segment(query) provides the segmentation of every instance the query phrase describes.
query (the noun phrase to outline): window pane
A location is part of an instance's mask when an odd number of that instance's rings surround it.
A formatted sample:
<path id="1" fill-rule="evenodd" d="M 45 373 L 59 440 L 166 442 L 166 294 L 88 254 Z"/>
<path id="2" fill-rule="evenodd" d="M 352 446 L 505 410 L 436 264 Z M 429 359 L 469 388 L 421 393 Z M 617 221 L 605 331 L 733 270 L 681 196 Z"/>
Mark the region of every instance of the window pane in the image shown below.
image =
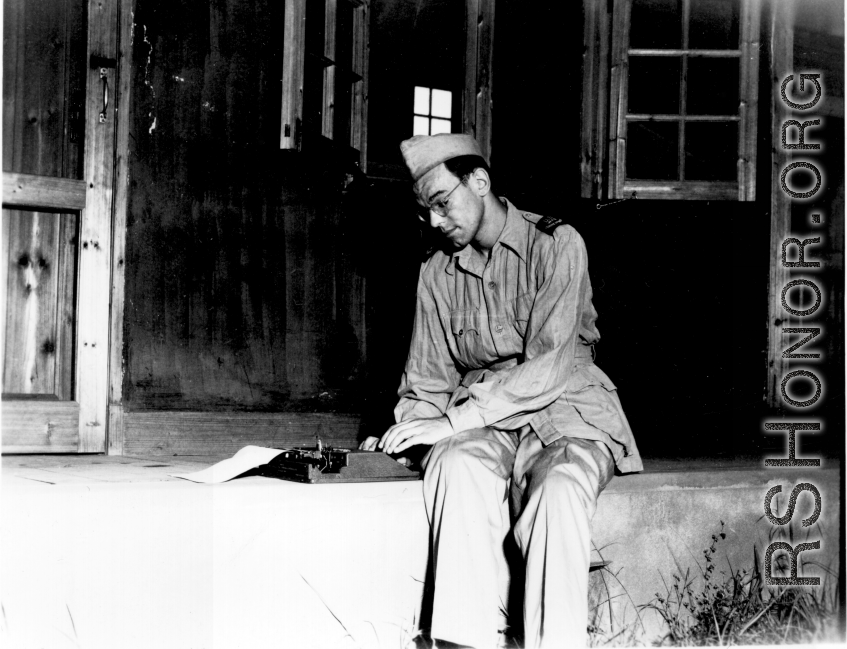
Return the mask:
<path id="1" fill-rule="evenodd" d="M 739 49 L 739 17 L 740 13 L 739 0 L 697 0 L 691 2 L 689 28 L 689 47 L 693 49 Z"/>
<path id="2" fill-rule="evenodd" d="M 630 48 L 674 49 L 681 47 L 681 4 L 679 0 L 633 0 L 631 13 L 630 34 Z"/>
<path id="3" fill-rule="evenodd" d="M 680 57 L 652 57 L 632 56 L 629 60 L 628 113 L 665 114 L 679 114 L 679 91 Z"/>
<path id="4" fill-rule="evenodd" d="M 435 119 L 431 119 L 431 135 L 442 133 L 451 133 L 451 120 Z"/>
<path id="5" fill-rule="evenodd" d="M 421 117 L 415 116 L 414 119 L 413 131 L 413 135 L 429 135 L 429 118 L 425 117 Z"/>
<path id="6" fill-rule="evenodd" d="M 627 122 L 626 177 L 632 179 L 674 180 L 679 178 L 678 171 L 678 122 Z"/>
<path id="7" fill-rule="evenodd" d="M 441 117 L 449 119 L 452 117 L 452 92 L 443 90 L 433 89 L 432 92 L 432 115 L 436 117 Z"/>
<path id="8" fill-rule="evenodd" d="M 686 110 L 687 114 L 702 115 L 737 115 L 739 110 L 739 60 L 732 58 L 703 58 L 689 57 L 688 62 L 687 87 L 687 101 Z"/>
<path id="9" fill-rule="evenodd" d="M 738 125 L 734 122 L 690 122 L 685 124 L 685 179 L 690 180 L 735 180 L 737 176 Z"/>
<path id="10" fill-rule="evenodd" d="M 430 115 L 430 89 L 425 87 L 415 86 L 414 103 L 414 113 L 425 115 Z"/>

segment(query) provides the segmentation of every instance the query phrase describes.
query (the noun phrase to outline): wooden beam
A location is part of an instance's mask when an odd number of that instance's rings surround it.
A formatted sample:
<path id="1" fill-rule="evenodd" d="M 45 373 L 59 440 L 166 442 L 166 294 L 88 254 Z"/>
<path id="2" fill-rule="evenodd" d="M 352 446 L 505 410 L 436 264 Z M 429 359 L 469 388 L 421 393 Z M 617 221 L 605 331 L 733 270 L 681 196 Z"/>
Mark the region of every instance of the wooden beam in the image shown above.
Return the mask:
<path id="1" fill-rule="evenodd" d="M 86 188 L 85 181 L 56 177 L 49 177 L 18 173 L 13 173 L 3 171 L 3 192 L 2 201 L 4 206 L 22 208 L 59 210 L 68 212 L 83 210 L 86 205 Z"/>
<path id="2" fill-rule="evenodd" d="M 782 352 L 785 347 L 783 328 L 793 326 L 790 315 L 783 310 L 781 303 L 781 291 L 789 279 L 789 270 L 783 267 L 779 253 L 783 241 L 791 234 L 791 198 L 781 189 L 780 172 L 792 161 L 789 152 L 782 148 L 779 139 L 781 125 L 790 115 L 788 106 L 781 100 L 779 85 L 786 76 L 793 73 L 793 2 L 771 3 L 769 56 L 770 64 L 769 72 L 772 122 L 770 139 L 772 147 L 770 214 L 770 258 L 768 300 L 768 346 L 767 351 L 768 373 L 766 400 L 772 408 L 781 408 L 780 382 L 789 369 L 789 360 L 782 357 Z"/>
<path id="3" fill-rule="evenodd" d="M 370 22 L 369 3 L 363 1 L 361 5 L 353 10 L 353 30 L 352 69 L 353 73 L 358 75 L 363 79 L 354 83 L 352 88 L 351 105 L 350 146 L 360 152 L 360 169 L 367 174 L 367 135 L 368 101 L 369 35 L 369 26 Z"/>
<path id="4" fill-rule="evenodd" d="M 102 121 L 98 118 L 103 108 L 103 83 L 99 68 L 90 67 L 88 71 L 84 175 L 86 186 L 86 208 L 83 212 L 79 238 L 77 368 L 76 398 L 80 408 L 79 430 L 80 452 L 105 452 L 109 389 L 109 305 L 112 238 L 111 230 L 114 181 L 114 160 L 117 110 L 111 101 Z M 88 55 L 117 59 L 119 5 L 118 0 L 88 0 Z M 116 70 L 106 68 L 107 82 L 113 97 L 117 85 Z"/>
<path id="5" fill-rule="evenodd" d="M 594 136 L 597 118 L 595 109 L 600 103 L 600 90 L 596 85 L 597 67 L 600 63 L 597 48 L 597 36 L 596 25 L 601 4 L 590 0 L 583 0 L 583 51 L 582 76 L 581 144 L 580 159 L 581 181 L 581 190 L 580 195 L 584 198 L 591 198 L 594 194 L 593 182 L 594 178 L 594 166 L 596 158 L 594 147 Z"/>
<path id="6" fill-rule="evenodd" d="M 626 0 L 614 0 L 614 8 L 612 18 L 612 29 L 613 37 L 611 46 L 610 101 L 608 144 L 608 169 L 605 196 L 601 197 L 612 199 L 622 198 L 625 192 L 621 191 L 625 180 L 626 128 L 625 118 L 627 106 L 628 39 L 631 3 Z"/>
<path id="7" fill-rule="evenodd" d="M 737 181 L 660 181 L 638 180 L 626 180 L 623 184 L 621 192 L 621 198 L 629 198 L 634 191 L 639 199 L 701 200 L 737 200 L 738 196 Z"/>
<path id="8" fill-rule="evenodd" d="M 107 437 L 107 453 L 112 454 L 121 454 L 123 441 L 122 390 L 124 371 L 124 342 L 123 338 L 125 269 L 126 221 L 128 198 L 129 174 L 128 155 L 132 41 L 134 0 L 121 0 L 118 54 L 118 78 L 116 98 L 116 156 L 114 206 L 112 237 L 110 323 L 109 344 L 109 403 Z"/>
<path id="9" fill-rule="evenodd" d="M 299 149 L 303 104 L 303 89 L 305 42 L 306 0 L 285 0 L 285 19 L 283 38 L 282 91 L 280 141 L 280 149 Z"/>
<path id="10" fill-rule="evenodd" d="M 758 131 L 757 126 L 758 120 L 760 25 L 761 0 L 749 0 L 742 5 L 742 32 L 740 67 L 740 85 L 739 89 L 740 105 L 739 143 L 738 150 L 738 201 L 754 201 L 756 196 L 756 159 Z"/>
<path id="11" fill-rule="evenodd" d="M 76 452 L 79 445 L 79 404 L 71 401 L 25 400 L 4 400 L 2 402 L 2 450 L 3 454 L 14 453 L 63 453 Z"/>
<path id="12" fill-rule="evenodd" d="M 359 415 L 316 413 L 170 412 L 146 412 L 124 412 L 124 455 L 230 455 L 246 445 L 254 445 L 277 448 L 286 448 L 294 446 L 314 446 L 316 435 L 326 444 L 355 449 L 360 426 Z"/>
<path id="13" fill-rule="evenodd" d="M 463 101 L 462 124 L 462 132 L 476 136 L 476 94 L 478 69 L 477 65 L 478 47 L 478 30 L 477 32 L 480 0 L 466 0 L 465 7 L 465 20 L 466 24 L 465 31 L 466 36 L 465 59 L 465 83 Z"/>
<path id="14" fill-rule="evenodd" d="M 599 3 L 592 0 L 583 0 L 584 24 L 584 47 L 583 66 L 581 155 L 580 159 L 581 177 L 581 197 L 586 198 L 599 198 L 602 193 L 608 133 L 607 111 L 609 95 L 608 81 L 609 71 L 609 50 L 611 23 L 607 3 Z"/>
<path id="15" fill-rule="evenodd" d="M 336 65 L 329 65 L 323 68 L 323 106 L 321 118 L 322 122 L 322 136 L 333 139 L 334 131 L 335 103 Z M 324 39 L 324 57 L 330 61 L 336 63 L 336 46 L 337 0 L 324 0 L 325 4 Z"/>
<path id="16" fill-rule="evenodd" d="M 479 144 L 485 158 L 491 163 L 492 145 L 492 69 L 494 34 L 494 0 L 466 0 L 466 41 L 465 64 L 465 84 L 462 128 L 463 132 L 473 134 Z"/>

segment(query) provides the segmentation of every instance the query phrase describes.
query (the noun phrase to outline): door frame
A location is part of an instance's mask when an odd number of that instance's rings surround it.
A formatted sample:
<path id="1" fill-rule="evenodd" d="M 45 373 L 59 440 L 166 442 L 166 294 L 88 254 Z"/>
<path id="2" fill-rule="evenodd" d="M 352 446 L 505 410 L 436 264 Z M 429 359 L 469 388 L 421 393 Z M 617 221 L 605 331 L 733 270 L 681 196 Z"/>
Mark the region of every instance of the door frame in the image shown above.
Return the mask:
<path id="1" fill-rule="evenodd" d="M 133 0 L 88 0 L 86 106 L 83 181 L 3 172 L 3 208 L 75 212 L 79 214 L 76 318 L 73 401 L 25 400 L 8 399 L 2 401 L 2 453 L 52 453 L 65 452 L 102 453 L 108 449 L 109 405 L 111 398 L 120 399 L 123 305 L 123 257 L 125 234 L 130 63 Z M 109 104 L 104 110 L 104 75 L 108 86 Z"/>

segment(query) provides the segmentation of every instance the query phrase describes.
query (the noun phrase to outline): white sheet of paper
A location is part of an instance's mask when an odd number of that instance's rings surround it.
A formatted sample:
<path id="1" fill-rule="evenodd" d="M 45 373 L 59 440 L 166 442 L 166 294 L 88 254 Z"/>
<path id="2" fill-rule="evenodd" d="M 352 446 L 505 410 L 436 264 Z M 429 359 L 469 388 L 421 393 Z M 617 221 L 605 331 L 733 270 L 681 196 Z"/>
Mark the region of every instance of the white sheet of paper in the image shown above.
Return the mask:
<path id="1" fill-rule="evenodd" d="M 265 464 L 278 455 L 284 450 L 254 446 L 250 445 L 241 449 L 231 458 L 219 462 L 205 469 L 196 472 L 185 474 L 168 474 L 172 477 L 184 479 L 194 482 L 212 484 L 228 481 L 245 472 L 260 465 Z"/>

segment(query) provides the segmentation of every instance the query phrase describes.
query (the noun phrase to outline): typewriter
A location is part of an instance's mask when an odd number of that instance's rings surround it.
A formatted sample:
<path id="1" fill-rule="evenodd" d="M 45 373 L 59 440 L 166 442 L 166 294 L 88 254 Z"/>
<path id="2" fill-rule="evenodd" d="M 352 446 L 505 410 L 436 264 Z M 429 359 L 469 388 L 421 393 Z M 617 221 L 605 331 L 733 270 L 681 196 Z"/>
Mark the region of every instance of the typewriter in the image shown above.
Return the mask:
<path id="1" fill-rule="evenodd" d="M 285 449 L 268 463 L 257 467 L 252 475 L 256 475 L 306 483 L 334 483 L 390 481 L 419 479 L 420 474 L 407 468 L 382 452 L 325 447 L 318 438 L 316 446 L 311 448 L 301 447 Z"/>

